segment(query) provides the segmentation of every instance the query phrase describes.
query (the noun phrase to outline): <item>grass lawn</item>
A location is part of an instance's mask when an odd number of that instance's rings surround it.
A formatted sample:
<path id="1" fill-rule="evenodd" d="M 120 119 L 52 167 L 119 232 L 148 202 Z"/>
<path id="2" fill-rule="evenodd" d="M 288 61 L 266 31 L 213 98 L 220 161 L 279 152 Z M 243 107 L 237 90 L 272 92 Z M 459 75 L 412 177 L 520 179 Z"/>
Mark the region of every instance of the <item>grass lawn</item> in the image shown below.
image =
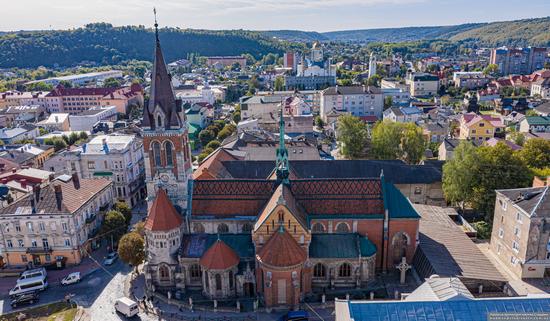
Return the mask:
<path id="1" fill-rule="evenodd" d="M 70 305 L 64 302 L 58 302 L 38 307 L 31 307 L 28 309 L 21 312 L 16 312 L 5 315 L 0 317 L 0 321 L 16 321 L 19 319 L 17 318 L 22 312 L 26 316 L 23 320 L 34 321 L 72 321 L 74 318 L 77 311 L 77 308 Z"/>

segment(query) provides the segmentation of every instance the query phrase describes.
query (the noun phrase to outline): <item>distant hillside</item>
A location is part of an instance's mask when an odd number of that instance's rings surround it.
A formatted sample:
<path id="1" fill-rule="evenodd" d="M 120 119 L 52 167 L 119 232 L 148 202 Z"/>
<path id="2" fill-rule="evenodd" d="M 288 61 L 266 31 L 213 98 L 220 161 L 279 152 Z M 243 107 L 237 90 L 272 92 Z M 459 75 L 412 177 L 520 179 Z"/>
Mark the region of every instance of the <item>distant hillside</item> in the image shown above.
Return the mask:
<path id="1" fill-rule="evenodd" d="M 482 24 L 462 24 L 464 25 L 450 26 L 416 27 L 394 28 L 355 30 L 328 32 L 322 34 L 333 41 L 375 42 L 400 42 L 421 40 L 432 39 L 436 39 L 453 35 L 481 26 Z"/>
<path id="2" fill-rule="evenodd" d="M 331 40 L 321 33 L 310 31 L 288 30 L 274 30 L 272 31 L 262 31 L 261 33 L 268 37 L 281 39 L 289 41 L 297 41 L 301 42 L 305 41 L 309 42 L 318 41 L 326 41 Z"/>
<path id="3" fill-rule="evenodd" d="M 423 40 L 442 39 L 471 43 L 475 42 L 477 46 L 525 46 L 529 45 L 538 46 L 550 46 L 550 17 L 529 19 L 504 22 L 482 23 L 465 24 L 452 26 L 438 26 L 394 28 L 335 31 L 322 33 L 287 30 L 262 32 L 269 36 L 292 41 L 310 42 L 315 40 L 324 41 L 341 41 L 346 42 L 350 41 L 363 43 L 374 42 L 403 42 Z"/>
<path id="4" fill-rule="evenodd" d="M 472 42 L 474 41 L 485 46 L 499 46 L 503 45 L 524 46 L 530 45 L 537 46 L 550 46 L 550 17 L 543 18 L 529 19 L 507 22 L 498 22 L 492 23 L 476 28 L 456 34 L 449 38 L 454 41 Z"/>
<path id="5" fill-rule="evenodd" d="M 152 30 L 134 26 L 116 27 L 103 23 L 94 23 L 82 28 L 72 30 L 21 32 L 0 35 L 0 68 L 12 67 L 63 66 L 73 66 L 84 61 L 102 64 L 116 64 L 129 59 L 152 60 L 154 41 L 154 34 Z M 163 48 L 167 61 L 185 57 L 189 53 L 196 53 L 207 56 L 216 55 L 237 55 L 248 53 L 258 58 L 267 53 L 281 53 L 284 44 L 278 41 L 269 40 L 260 33 L 240 30 L 228 31 L 184 30 L 167 28 L 159 30 Z"/>

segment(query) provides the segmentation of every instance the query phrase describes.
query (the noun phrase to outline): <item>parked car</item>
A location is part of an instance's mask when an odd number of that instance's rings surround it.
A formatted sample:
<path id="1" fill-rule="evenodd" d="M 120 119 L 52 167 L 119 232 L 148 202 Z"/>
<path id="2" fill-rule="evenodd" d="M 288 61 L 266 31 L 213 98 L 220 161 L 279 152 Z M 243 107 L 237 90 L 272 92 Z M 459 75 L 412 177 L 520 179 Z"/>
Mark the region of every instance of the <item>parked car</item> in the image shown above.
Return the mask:
<path id="1" fill-rule="evenodd" d="M 62 279 L 61 284 L 64 285 L 68 285 L 80 282 L 81 276 L 80 277 L 80 272 L 74 272 L 72 273 L 71 273 L 64 278 Z"/>
<path id="2" fill-rule="evenodd" d="M 117 252 L 111 252 L 113 253 L 108 254 L 104 261 L 103 262 L 104 265 L 108 266 L 114 264 L 114 262 L 118 259 L 118 255 Z"/>
<path id="3" fill-rule="evenodd" d="M 280 321 L 305 321 L 309 320 L 308 312 L 300 310 L 301 311 L 290 311 L 286 314 L 282 316 L 279 320 Z"/>
<path id="4" fill-rule="evenodd" d="M 24 271 L 16 282 L 19 283 L 24 282 L 29 279 L 32 279 L 37 277 L 41 277 L 45 279 L 47 277 L 47 273 L 45 269 L 46 268 L 36 268 L 38 269 L 33 269 Z"/>
<path id="5" fill-rule="evenodd" d="M 139 311 L 137 303 L 129 298 L 125 297 L 124 297 L 117 299 L 114 306 L 116 311 L 126 316 L 127 317 L 132 317 L 138 314 Z"/>
<path id="6" fill-rule="evenodd" d="M 39 297 L 37 293 L 33 292 L 29 292 L 17 296 L 11 301 L 11 305 L 14 309 L 15 308 L 20 305 L 27 304 L 32 304 L 36 302 L 38 302 Z"/>

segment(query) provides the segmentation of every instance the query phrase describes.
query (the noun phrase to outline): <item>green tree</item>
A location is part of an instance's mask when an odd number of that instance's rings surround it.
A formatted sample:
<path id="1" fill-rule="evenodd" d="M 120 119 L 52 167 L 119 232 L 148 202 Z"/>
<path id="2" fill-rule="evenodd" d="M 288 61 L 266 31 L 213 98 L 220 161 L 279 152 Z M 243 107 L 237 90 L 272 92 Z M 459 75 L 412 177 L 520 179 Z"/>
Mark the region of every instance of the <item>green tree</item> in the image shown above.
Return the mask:
<path id="1" fill-rule="evenodd" d="M 384 98 L 384 110 L 388 109 L 388 108 L 392 107 L 393 103 L 393 100 L 391 96 L 388 96 Z"/>
<path id="2" fill-rule="evenodd" d="M 235 111 L 237 112 L 234 112 L 232 117 L 233 121 L 237 124 L 241 121 L 241 113 L 239 111 Z"/>
<path id="3" fill-rule="evenodd" d="M 132 211 L 128 204 L 124 202 L 120 201 L 116 202 L 113 208 L 116 211 L 120 212 L 125 217 L 126 223 L 126 224 L 130 224 L 132 216 Z"/>
<path id="4" fill-rule="evenodd" d="M 550 141 L 543 139 L 530 139 L 524 143 L 523 148 L 517 152 L 518 155 L 529 167 L 541 169 L 545 168 L 550 167 Z"/>
<path id="5" fill-rule="evenodd" d="M 409 164 L 417 164 L 421 160 L 423 156 L 425 151 L 426 141 L 422 128 L 412 123 L 404 124 L 403 129 L 401 136 L 400 151 L 400 158 Z"/>
<path id="6" fill-rule="evenodd" d="M 378 159 L 397 159 L 400 155 L 402 135 L 403 126 L 399 123 L 385 120 L 384 121 L 376 123 L 372 131 L 371 148 L 372 157 Z"/>
<path id="7" fill-rule="evenodd" d="M 103 86 L 107 88 L 116 88 L 121 87 L 121 83 L 115 78 L 111 77 L 104 80 L 106 81 L 103 82 Z"/>
<path id="8" fill-rule="evenodd" d="M 199 134 L 199 140 L 200 140 L 202 145 L 205 146 L 211 141 L 215 138 L 215 136 L 213 132 L 207 129 L 203 129 Z"/>
<path id="9" fill-rule="evenodd" d="M 44 142 L 48 145 L 52 145 L 54 146 L 54 151 L 59 151 L 65 149 L 67 146 L 66 142 L 63 139 L 59 138 L 54 138 L 54 139 L 49 141 L 49 144 L 47 140 Z"/>
<path id="10" fill-rule="evenodd" d="M 539 116 L 539 114 L 535 111 L 537 110 L 532 109 L 528 109 L 525 114 L 525 115 L 529 117 L 530 116 Z"/>
<path id="11" fill-rule="evenodd" d="M 79 135 L 80 139 L 84 140 L 88 139 L 88 135 L 85 131 L 81 131 Z"/>
<path id="12" fill-rule="evenodd" d="M 322 130 L 324 128 L 325 124 L 323 120 L 320 116 L 316 116 L 315 119 L 315 124 L 318 129 Z"/>
<path id="13" fill-rule="evenodd" d="M 357 117 L 350 115 L 343 115 L 338 118 L 337 129 L 337 137 L 340 153 L 347 158 L 352 159 L 357 158 L 362 156 L 368 138 L 368 134 L 366 124 Z"/>
<path id="14" fill-rule="evenodd" d="M 275 79 L 274 86 L 275 91 L 283 91 L 284 89 L 284 78 L 285 77 L 279 76 Z"/>
<path id="15" fill-rule="evenodd" d="M 479 221 L 472 224 L 477 233 L 477 237 L 481 239 L 490 239 L 491 235 L 492 226 L 485 221 Z"/>
<path id="16" fill-rule="evenodd" d="M 61 80 L 59 83 L 59 85 L 63 86 L 65 88 L 73 88 L 73 86 L 72 82 L 71 82 L 67 80 Z"/>
<path id="17" fill-rule="evenodd" d="M 216 140 L 213 140 L 209 142 L 206 146 L 206 148 L 211 148 L 209 149 L 215 150 L 221 146 L 221 143 L 220 142 Z"/>
<path id="18" fill-rule="evenodd" d="M 448 203 L 460 205 L 463 210 L 466 204 L 471 200 L 471 193 L 477 182 L 476 176 L 477 168 L 479 165 L 479 157 L 475 148 L 469 141 L 462 141 L 455 149 L 453 159 L 446 161 L 443 167 L 443 180 L 442 185 L 444 194 Z"/>
<path id="19" fill-rule="evenodd" d="M 483 73 L 486 75 L 490 76 L 494 76 L 498 75 L 499 71 L 499 69 L 498 65 L 494 64 L 489 64 L 488 66 L 483 69 Z"/>
<path id="20" fill-rule="evenodd" d="M 144 261 L 145 257 L 145 248 L 144 239 L 139 233 L 135 232 L 131 232 L 122 236 L 119 243 L 118 250 L 118 255 L 122 261 L 133 266 L 137 273 L 138 266 Z"/>
<path id="21" fill-rule="evenodd" d="M 53 87 L 51 84 L 47 84 L 43 82 L 35 82 L 37 83 L 33 83 L 26 86 L 26 89 L 30 91 L 50 91 L 54 88 Z"/>
<path id="22" fill-rule="evenodd" d="M 103 223 L 101 227 L 101 234 L 105 235 L 105 237 L 112 237 L 115 242 L 126 232 L 127 227 L 126 220 L 123 214 L 114 210 L 110 210 L 112 211 L 107 212 L 104 219 Z"/>

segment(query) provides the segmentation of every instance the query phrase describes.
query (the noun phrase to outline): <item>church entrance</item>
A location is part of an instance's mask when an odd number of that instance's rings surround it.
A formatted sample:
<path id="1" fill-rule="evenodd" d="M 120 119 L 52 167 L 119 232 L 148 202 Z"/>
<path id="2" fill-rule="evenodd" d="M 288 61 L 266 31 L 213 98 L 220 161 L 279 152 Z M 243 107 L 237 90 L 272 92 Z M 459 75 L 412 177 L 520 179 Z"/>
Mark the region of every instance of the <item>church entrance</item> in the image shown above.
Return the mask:
<path id="1" fill-rule="evenodd" d="M 280 279 L 277 281 L 278 299 L 277 303 L 280 304 L 286 304 L 286 280 L 284 279 Z"/>
<path id="2" fill-rule="evenodd" d="M 253 297 L 254 295 L 254 285 L 252 282 L 248 282 L 243 284 L 243 292 L 245 297 Z"/>

